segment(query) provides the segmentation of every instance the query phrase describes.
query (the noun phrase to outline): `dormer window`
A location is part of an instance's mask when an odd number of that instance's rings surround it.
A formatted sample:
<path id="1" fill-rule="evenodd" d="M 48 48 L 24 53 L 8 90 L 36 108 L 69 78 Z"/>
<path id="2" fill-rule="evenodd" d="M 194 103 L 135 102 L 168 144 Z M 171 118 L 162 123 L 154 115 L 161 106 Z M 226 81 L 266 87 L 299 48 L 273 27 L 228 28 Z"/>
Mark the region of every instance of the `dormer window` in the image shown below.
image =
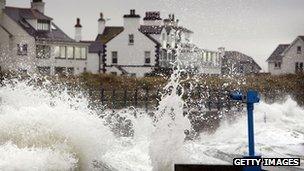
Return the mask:
<path id="1" fill-rule="evenodd" d="M 37 26 L 37 30 L 44 31 L 49 31 L 50 29 L 50 21 L 48 20 L 38 20 Z"/>

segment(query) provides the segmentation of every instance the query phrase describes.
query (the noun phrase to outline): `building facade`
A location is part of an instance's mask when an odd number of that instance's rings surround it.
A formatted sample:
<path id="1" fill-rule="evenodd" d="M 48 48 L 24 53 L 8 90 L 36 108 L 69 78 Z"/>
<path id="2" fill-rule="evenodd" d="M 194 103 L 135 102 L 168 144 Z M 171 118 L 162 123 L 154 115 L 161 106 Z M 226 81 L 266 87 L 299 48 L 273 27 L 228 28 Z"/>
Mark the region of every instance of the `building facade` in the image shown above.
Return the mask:
<path id="1" fill-rule="evenodd" d="M 5 0 L 1 0 L 0 36 L 0 48 L 1 56 L 0 60 L 1 69 L 4 70 L 32 73 L 38 73 L 50 75 L 57 74 L 66 74 L 73 75 L 92 70 L 88 64 L 88 57 L 87 55 L 90 43 L 76 41 L 65 34 L 54 22 L 52 18 L 44 14 L 45 4 L 42 0 L 32 0 L 30 8 L 25 8 L 9 7 L 5 5 Z"/>
<path id="2" fill-rule="evenodd" d="M 110 73 L 116 75 L 128 75 L 134 77 L 142 77 L 149 73 L 153 71 L 157 65 L 158 52 L 159 44 L 155 39 L 143 33 L 139 30 L 140 26 L 140 15 L 136 14 L 134 10 L 130 10 L 130 13 L 123 16 L 123 20 L 124 24 L 122 27 L 110 26 L 106 26 L 106 22 L 101 13 L 100 20 L 99 18 L 98 34 L 95 41 L 100 42 L 104 45 L 104 49 L 103 55 L 105 59 L 105 63 L 103 67 L 106 73 Z"/>
<path id="3" fill-rule="evenodd" d="M 290 74 L 294 74 L 303 73 L 304 71 L 304 36 L 299 36 L 290 44 L 280 44 L 271 55 L 268 59 L 267 59 L 269 72 L 274 75 Z"/>

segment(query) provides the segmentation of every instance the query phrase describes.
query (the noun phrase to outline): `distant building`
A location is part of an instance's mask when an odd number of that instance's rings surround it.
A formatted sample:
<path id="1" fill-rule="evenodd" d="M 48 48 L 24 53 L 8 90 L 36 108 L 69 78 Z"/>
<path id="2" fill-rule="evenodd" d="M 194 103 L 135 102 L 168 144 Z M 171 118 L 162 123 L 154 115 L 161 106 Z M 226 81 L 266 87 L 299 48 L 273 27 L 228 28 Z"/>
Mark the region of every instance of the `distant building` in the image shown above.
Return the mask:
<path id="1" fill-rule="evenodd" d="M 222 66 L 222 75 L 242 75 L 255 74 L 260 72 L 261 71 L 261 67 L 255 62 L 253 58 L 240 52 L 236 51 L 227 51 L 221 50 L 223 51 Z"/>
<path id="2" fill-rule="evenodd" d="M 37 72 L 44 74 L 79 74 L 86 71 L 90 71 L 90 68 L 88 64 L 88 57 L 87 55 L 89 43 L 76 41 L 68 36 L 54 23 L 52 18 L 44 14 L 45 3 L 41 0 L 32 0 L 31 4 L 31 8 L 25 8 L 9 7 L 5 6 L 5 0 L 1 0 L 0 7 L 0 64 L 2 70 L 6 70 L 26 72 L 32 73 Z M 77 31 L 81 30 L 81 26 L 79 22 L 77 27 Z"/>
<path id="3" fill-rule="evenodd" d="M 184 70 L 185 68 L 187 72 L 194 74 L 205 75 L 221 75 L 221 65 L 222 53 L 219 51 L 213 51 L 205 49 L 202 49 L 198 47 L 193 44 L 184 44 L 182 48 L 182 51 L 179 57 L 182 63 Z"/>
<path id="4" fill-rule="evenodd" d="M 304 61 L 304 36 L 299 36 L 290 44 L 280 44 L 271 55 L 268 59 L 267 59 L 269 72 L 274 75 L 288 74 L 292 74 L 303 73 L 304 71 L 304 65 L 303 67 Z"/>
<path id="5" fill-rule="evenodd" d="M 181 51 L 188 53 L 190 49 L 188 48 L 193 45 L 191 45 L 193 32 L 186 28 L 179 25 L 179 20 L 175 18 L 175 14 L 170 14 L 169 17 L 163 20 L 160 16 L 160 12 L 156 11 L 157 12 L 151 11 L 153 12 L 146 12 L 146 16 L 145 16 L 143 25 L 140 26 L 140 31 L 147 35 L 151 36 L 161 44 L 159 59 L 159 66 L 164 68 L 171 67 L 171 63 L 175 61 L 175 54 L 174 50 L 175 50 L 178 44 L 182 47 Z M 187 54 L 180 54 L 185 56 Z"/>

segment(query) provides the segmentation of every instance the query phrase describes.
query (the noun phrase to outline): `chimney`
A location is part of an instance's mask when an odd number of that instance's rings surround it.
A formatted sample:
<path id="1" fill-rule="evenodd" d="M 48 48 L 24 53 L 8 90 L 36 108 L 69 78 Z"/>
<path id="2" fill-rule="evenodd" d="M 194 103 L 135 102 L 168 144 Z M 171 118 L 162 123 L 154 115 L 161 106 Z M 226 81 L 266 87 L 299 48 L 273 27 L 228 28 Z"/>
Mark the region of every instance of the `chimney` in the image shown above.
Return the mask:
<path id="1" fill-rule="evenodd" d="M 45 2 L 44 4 L 43 0 L 32 0 L 31 4 L 31 8 L 34 9 L 38 10 L 39 11 L 44 14 L 45 8 Z"/>
<path id="2" fill-rule="evenodd" d="M 80 18 L 77 18 L 75 28 L 75 40 L 76 42 L 80 42 L 82 39 L 82 27 L 80 23 Z"/>
<path id="3" fill-rule="evenodd" d="M 140 27 L 140 15 L 136 14 L 136 13 L 135 9 L 131 9 L 129 14 L 124 15 L 124 27 L 125 29 L 138 30 Z"/>
<path id="4" fill-rule="evenodd" d="M 105 20 L 103 14 L 104 13 L 100 13 L 100 18 L 98 20 L 98 34 L 103 34 L 105 29 Z"/>

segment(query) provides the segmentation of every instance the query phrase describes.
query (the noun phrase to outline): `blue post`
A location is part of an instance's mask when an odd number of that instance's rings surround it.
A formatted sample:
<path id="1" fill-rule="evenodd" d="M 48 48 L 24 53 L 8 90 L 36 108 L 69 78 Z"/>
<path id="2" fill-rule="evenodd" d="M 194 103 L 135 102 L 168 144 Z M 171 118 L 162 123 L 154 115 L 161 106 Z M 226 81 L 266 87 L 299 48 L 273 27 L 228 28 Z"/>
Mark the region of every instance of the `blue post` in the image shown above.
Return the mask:
<path id="1" fill-rule="evenodd" d="M 249 156 L 255 156 L 254 139 L 254 127 L 253 120 L 254 122 L 253 115 L 253 104 L 247 104 L 247 111 L 248 115 L 247 119 L 248 125 L 248 139 L 249 147 L 248 145 L 249 151 Z"/>
<path id="2" fill-rule="evenodd" d="M 254 103 L 258 103 L 260 101 L 260 97 L 257 91 L 251 90 L 249 90 L 245 96 L 240 92 L 238 91 L 234 92 L 230 95 L 231 99 L 239 101 L 243 101 L 242 102 L 247 104 L 247 110 L 248 118 L 247 116 L 248 128 L 248 146 L 249 156 L 245 157 L 246 158 L 259 158 L 259 156 L 255 156 L 254 139 L 254 118 L 253 113 L 254 107 Z M 259 171 L 261 170 L 261 166 L 254 166 L 252 167 L 245 167 L 244 170 L 247 171 Z"/>

